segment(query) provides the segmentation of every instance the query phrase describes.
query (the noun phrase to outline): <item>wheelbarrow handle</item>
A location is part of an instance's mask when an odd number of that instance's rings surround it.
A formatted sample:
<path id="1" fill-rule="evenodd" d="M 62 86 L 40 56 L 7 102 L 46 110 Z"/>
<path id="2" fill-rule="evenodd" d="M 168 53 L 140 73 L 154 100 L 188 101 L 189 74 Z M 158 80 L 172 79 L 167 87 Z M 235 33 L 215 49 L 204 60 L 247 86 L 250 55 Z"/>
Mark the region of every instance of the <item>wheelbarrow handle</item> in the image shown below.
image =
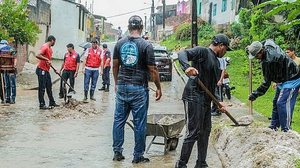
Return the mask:
<path id="1" fill-rule="evenodd" d="M 196 77 L 197 83 L 209 96 L 212 100 L 214 104 L 215 103 L 218 107 L 219 109 L 223 107 L 222 106 L 212 93 L 211 93 L 203 83 L 198 77 Z M 234 124 L 238 126 L 239 125 L 240 125 L 232 115 L 226 110 L 224 111 L 223 111 L 234 123 Z"/>

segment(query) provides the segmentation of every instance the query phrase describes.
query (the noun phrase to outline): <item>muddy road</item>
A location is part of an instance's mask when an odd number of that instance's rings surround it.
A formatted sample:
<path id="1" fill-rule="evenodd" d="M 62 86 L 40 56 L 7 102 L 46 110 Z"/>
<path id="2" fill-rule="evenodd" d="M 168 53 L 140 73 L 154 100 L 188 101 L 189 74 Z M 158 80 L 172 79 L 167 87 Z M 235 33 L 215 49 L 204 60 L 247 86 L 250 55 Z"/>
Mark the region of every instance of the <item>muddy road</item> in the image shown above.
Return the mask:
<path id="1" fill-rule="evenodd" d="M 152 145 L 149 151 L 145 156 L 150 158 L 150 163 L 134 165 L 131 163 L 134 143 L 133 138 L 134 138 L 132 129 L 127 125 L 125 129 L 125 134 L 124 155 L 126 159 L 121 162 L 113 162 L 112 139 L 112 128 L 114 108 L 114 102 L 115 94 L 112 87 L 109 93 L 97 90 L 95 94 L 97 100 L 84 104 L 80 102 L 83 98 L 83 76 L 81 73 L 75 82 L 75 90 L 78 92 L 72 97 L 80 103 L 74 108 L 63 107 L 64 101 L 58 98 L 59 82 L 53 86 L 55 100 L 62 106 L 51 110 L 38 110 L 37 90 L 28 90 L 23 88 L 35 87 L 35 84 L 29 85 L 24 82 L 22 87 L 18 87 L 16 104 L 8 106 L 1 106 L 0 119 L 0 167 L 7 168 L 13 168 L 26 167 L 31 168 L 50 167 L 54 168 L 63 167 L 98 167 L 106 168 L 111 167 L 121 168 L 126 167 L 158 167 L 173 167 L 179 156 L 182 142 L 182 136 L 179 140 L 179 144 L 176 150 L 164 155 L 163 146 L 157 145 Z M 150 101 L 149 114 L 184 114 L 182 101 L 180 99 L 184 83 L 174 70 L 172 82 L 162 82 L 163 96 L 160 101 L 155 101 L 155 93 L 150 90 Z M 218 157 L 212 147 L 207 160 L 210 166 L 215 167 L 222 167 Z M 33 73 L 28 75 L 27 79 L 22 79 L 22 81 L 35 81 L 36 75 Z M 190 160 L 190 166 L 195 165 L 196 154 L 193 150 L 193 155 Z M 98 79 L 97 89 L 101 87 L 102 80 Z M 147 139 L 147 145 L 153 137 L 149 136 Z M 52 74 L 52 80 L 57 78 L 56 74 Z M 60 62 L 56 62 L 54 67 L 59 67 Z M 163 142 L 163 138 L 157 138 L 157 141 Z M 156 88 L 151 82 L 150 87 Z"/>

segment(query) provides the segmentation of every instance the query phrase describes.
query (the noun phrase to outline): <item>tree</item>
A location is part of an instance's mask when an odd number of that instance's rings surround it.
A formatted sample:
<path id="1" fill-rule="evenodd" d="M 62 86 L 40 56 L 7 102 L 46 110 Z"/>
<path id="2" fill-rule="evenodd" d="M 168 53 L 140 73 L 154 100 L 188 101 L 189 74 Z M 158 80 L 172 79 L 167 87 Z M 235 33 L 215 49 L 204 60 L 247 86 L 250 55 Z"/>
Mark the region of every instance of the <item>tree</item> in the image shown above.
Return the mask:
<path id="1" fill-rule="evenodd" d="M 0 39 L 12 39 L 14 40 L 16 44 L 23 44 L 27 43 L 29 44 L 33 44 L 36 42 L 38 33 L 40 33 L 40 31 L 36 23 L 28 18 L 29 11 L 27 10 L 27 6 L 28 0 L 22 0 L 18 3 L 14 0 L 3 0 L 0 4 Z"/>
<path id="2" fill-rule="evenodd" d="M 284 0 L 286 1 L 278 0 L 275 0 L 271 1 L 265 2 L 257 6 L 256 9 L 261 8 L 268 7 L 266 6 L 272 7 L 270 11 L 265 14 L 266 17 L 270 17 L 272 16 L 279 15 L 283 16 L 284 20 L 284 22 L 279 24 L 281 25 L 279 26 L 281 30 L 285 31 L 285 37 L 286 35 L 285 41 L 290 44 L 296 43 L 296 47 L 299 42 L 300 36 L 300 0 Z"/>
<path id="3" fill-rule="evenodd" d="M 285 18 L 285 24 L 284 24 L 280 27 L 285 30 L 287 30 L 295 26 L 300 25 L 300 0 L 295 0 L 293 1 L 289 0 L 285 1 L 279 0 L 273 0 L 275 1 L 271 1 L 265 2 L 257 6 L 256 8 L 262 8 L 269 5 L 273 6 L 272 10 L 271 10 L 264 15 L 268 17 L 271 16 L 273 16 L 278 14 L 282 14 Z"/>

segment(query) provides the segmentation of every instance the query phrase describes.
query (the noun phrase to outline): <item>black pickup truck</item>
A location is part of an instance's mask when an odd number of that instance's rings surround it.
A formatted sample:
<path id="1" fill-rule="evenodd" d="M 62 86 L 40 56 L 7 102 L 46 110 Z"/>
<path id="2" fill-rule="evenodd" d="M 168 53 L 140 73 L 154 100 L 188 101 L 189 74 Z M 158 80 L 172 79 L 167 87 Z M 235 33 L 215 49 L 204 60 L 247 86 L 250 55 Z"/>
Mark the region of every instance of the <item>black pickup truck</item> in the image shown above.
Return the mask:
<path id="1" fill-rule="evenodd" d="M 163 81 L 172 81 L 172 60 L 169 53 L 168 52 L 166 48 L 167 47 L 157 45 L 155 47 L 154 45 L 154 50 L 155 62 L 159 72 L 160 80 Z"/>

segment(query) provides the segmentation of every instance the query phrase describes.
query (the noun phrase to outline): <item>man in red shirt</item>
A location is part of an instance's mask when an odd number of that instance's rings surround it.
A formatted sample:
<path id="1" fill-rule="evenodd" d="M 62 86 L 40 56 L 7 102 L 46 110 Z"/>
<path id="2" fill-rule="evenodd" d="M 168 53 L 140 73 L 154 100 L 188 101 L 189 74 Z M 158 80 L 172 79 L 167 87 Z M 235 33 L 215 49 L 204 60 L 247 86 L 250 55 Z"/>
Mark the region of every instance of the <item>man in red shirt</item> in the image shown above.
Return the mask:
<path id="1" fill-rule="evenodd" d="M 109 74 L 111 67 L 111 53 L 107 46 L 107 44 L 103 44 L 102 47 L 103 45 L 103 51 L 101 55 L 101 65 L 103 74 L 102 77 L 103 83 L 102 81 L 103 86 L 98 90 L 104 90 L 105 92 L 109 92 L 110 78 Z"/>
<path id="2" fill-rule="evenodd" d="M 37 66 L 36 73 L 38 77 L 39 88 L 38 92 L 39 104 L 40 109 L 44 110 L 49 109 L 53 109 L 51 108 L 56 107 L 60 106 L 56 104 L 53 97 L 52 90 L 52 86 L 51 77 L 49 72 L 51 63 L 52 55 L 53 52 L 51 47 L 55 45 L 56 38 L 54 36 L 50 35 L 49 37 L 48 35 L 47 42 L 43 44 L 36 58 L 40 60 Z M 44 96 L 46 90 L 49 100 L 49 106 L 47 107 L 45 103 Z"/>
<path id="3" fill-rule="evenodd" d="M 60 73 L 65 80 L 66 81 L 69 79 L 70 84 L 72 88 L 74 88 L 75 80 L 78 74 L 78 71 L 80 63 L 80 57 L 78 53 L 74 50 L 74 45 L 71 43 L 67 45 L 67 52 L 64 56 L 64 61 L 62 64 L 60 71 Z M 65 95 L 64 96 L 63 85 L 63 80 L 61 80 L 59 98 L 63 98 Z M 68 93 L 73 92 L 74 90 L 70 88 L 69 89 Z"/>

